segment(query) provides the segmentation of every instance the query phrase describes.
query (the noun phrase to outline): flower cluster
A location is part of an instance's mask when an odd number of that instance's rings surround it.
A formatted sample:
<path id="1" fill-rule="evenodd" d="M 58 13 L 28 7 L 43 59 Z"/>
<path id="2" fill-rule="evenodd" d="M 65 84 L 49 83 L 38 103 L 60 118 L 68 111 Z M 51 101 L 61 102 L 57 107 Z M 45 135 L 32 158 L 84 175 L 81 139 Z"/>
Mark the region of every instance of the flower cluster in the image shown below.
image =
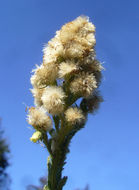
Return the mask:
<path id="1" fill-rule="evenodd" d="M 66 154 L 69 153 L 69 145 L 73 137 L 80 129 L 84 127 L 88 114 L 96 111 L 99 106 L 99 104 L 102 100 L 98 90 L 101 79 L 101 71 L 103 68 L 98 60 L 96 59 L 95 48 L 96 41 L 95 36 L 95 26 L 90 22 L 88 18 L 84 16 L 81 16 L 70 22 L 64 25 L 48 43 L 43 49 L 43 57 L 42 64 L 34 69 L 31 78 L 31 83 L 33 87 L 31 91 L 33 95 L 35 107 L 29 108 L 27 121 L 31 125 L 32 125 L 35 131 L 30 140 L 35 143 L 38 141 L 42 141 L 46 147 L 50 155 L 47 162 L 48 168 L 48 184 L 45 185 L 44 189 L 51 190 L 55 189 L 62 190 L 68 177 L 61 175 L 66 161 Z"/>
<path id="2" fill-rule="evenodd" d="M 35 108 L 30 108 L 28 116 L 28 123 L 32 125 L 36 130 L 42 131 L 49 131 L 52 127 L 52 119 L 46 114 L 50 114 L 54 117 L 57 116 L 60 118 L 65 117 L 65 120 L 73 125 L 82 122 L 85 118 L 83 111 L 78 107 L 75 108 L 73 105 L 79 98 L 89 98 L 94 93 L 97 88 L 100 81 L 102 67 L 100 63 L 96 59 L 94 46 L 95 47 L 96 42 L 95 35 L 95 26 L 90 22 L 88 18 L 84 16 L 81 16 L 70 22 L 64 25 L 61 30 L 57 31 L 55 37 L 49 41 L 47 45 L 43 48 L 43 63 L 39 66 L 38 66 L 33 70 L 33 74 L 31 77 L 31 83 L 33 87 L 31 90 L 34 98 Z"/>

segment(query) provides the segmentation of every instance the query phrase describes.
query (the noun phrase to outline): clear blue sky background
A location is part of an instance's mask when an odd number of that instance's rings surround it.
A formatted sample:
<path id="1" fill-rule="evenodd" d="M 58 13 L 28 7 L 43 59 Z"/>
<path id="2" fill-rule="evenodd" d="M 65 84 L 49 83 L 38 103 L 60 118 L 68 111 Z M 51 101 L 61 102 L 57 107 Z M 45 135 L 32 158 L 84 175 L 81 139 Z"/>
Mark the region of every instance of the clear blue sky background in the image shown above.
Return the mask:
<path id="1" fill-rule="evenodd" d="M 46 159 L 48 155 L 46 151 L 39 145 L 34 144 L 28 140 L 33 132 L 26 123 L 26 115 L 24 103 L 30 106 L 33 105 L 33 99 L 29 89 L 31 88 L 30 81 L 30 73 L 35 64 L 39 64 L 42 60 L 42 48 L 44 44 L 54 36 L 56 30 L 60 29 L 63 24 L 74 19 L 81 14 L 88 15 L 93 23 L 96 25 L 96 34 L 97 44 L 96 49 L 98 58 L 103 62 L 106 69 L 101 87 L 101 91 L 105 101 L 101 105 L 99 112 L 94 116 L 90 116 L 85 129 L 79 132 L 73 140 L 71 146 L 71 152 L 68 156 L 68 163 L 63 173 L 69 176 L 69 180 L 64 190 L 73 190 L 78 187 L 82 188 L 88 183 L 91 190 L 139 190 L 139 96 L 139 81 L 138 77 L 139 71 L 139 0 L 119 0 L 115 1 L 109 0 L 48 0 L 1 0 L 0 3 L 0 115 L 3 119 L 3 126 L 5 130 L 5 135 L 8 139 L 11 151 L 11 159 L 10 157 L 11 166 L 8 170 L 12 179 L 11 190 L 25 190 L 26 184 L 38 184 L 39 177 L 44 175 L 46 170 Z"/>

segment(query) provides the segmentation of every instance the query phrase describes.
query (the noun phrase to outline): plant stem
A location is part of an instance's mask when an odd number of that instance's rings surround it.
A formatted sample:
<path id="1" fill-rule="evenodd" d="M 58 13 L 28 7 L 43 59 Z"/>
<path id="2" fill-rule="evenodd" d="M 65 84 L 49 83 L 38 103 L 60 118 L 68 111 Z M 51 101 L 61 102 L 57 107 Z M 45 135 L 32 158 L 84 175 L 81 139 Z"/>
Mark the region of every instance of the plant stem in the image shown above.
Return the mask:
<path id="1" fill-rule="evenodd" d="M 53 154 L 52 158 L 51 156 L 51 161 L 48 165 L 48 186 L 50 190 L 62 190 L 62 189 L 66 182 L 67 178 L 67 177 L 62 178 L 62 173 L 64 165 L 65 165 L 66 155 L 69 151 L 68 146 L 69 148 L 70 138 L 67 138 L 70 131 L 71 131 L 71 127 L 69 126 L 63 126 L 58 132 L 56 137 L 55 140 L 55 148 Z"/>
<path id="2" fill-rule="evenodd" d="M 43 141 L 44 145 L 45 144 L 50 155 L 52 156 L 52 153 L 51 146 L 50 146 L 47 134 L 41 134 L 43 135 L 43 139 L 42 137 Z"/>

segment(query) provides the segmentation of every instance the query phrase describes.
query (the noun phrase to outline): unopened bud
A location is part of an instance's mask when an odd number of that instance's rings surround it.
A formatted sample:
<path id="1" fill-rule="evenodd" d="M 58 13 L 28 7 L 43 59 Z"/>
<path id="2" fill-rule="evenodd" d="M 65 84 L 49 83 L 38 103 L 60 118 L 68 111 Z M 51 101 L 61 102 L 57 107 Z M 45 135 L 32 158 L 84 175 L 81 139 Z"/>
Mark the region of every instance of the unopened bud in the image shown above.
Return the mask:
<path id="1" fill-rule="evenodd" d="M 42 135 L 40 131 L 36 131 L 36 133 L 35 131 L 30 139 L 31 141 L 35 143 L 39 140 L 40 140 L 40 139 Z"/>

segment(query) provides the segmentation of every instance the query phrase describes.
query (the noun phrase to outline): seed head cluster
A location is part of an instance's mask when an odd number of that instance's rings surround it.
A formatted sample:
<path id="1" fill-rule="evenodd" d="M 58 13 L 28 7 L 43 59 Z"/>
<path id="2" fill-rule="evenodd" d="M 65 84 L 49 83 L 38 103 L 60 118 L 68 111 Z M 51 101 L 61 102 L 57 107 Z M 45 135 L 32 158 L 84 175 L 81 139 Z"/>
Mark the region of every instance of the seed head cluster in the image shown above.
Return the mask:
<path id="1" fill-rule="evenodd" d="M 65 113 L 65 117 L 67 121 L 68 122 L 73 124 L 82 122 L 85 118 L 82 112 L 83 111 L 79 109 L 75 107 L 76 108 L 72 108 L 72 107 L 68 109 L 67 109 Z"/>
<path id="2" fill-rule="evenodd" d="M 83 72 L 79 73 L 75 79 L 71 82 L 70 89 L 72 93 L 73 91 L 73 94 L 79 94 L 81 96 L 86 97 L 91 95 L 92 91 L 96 88 L 97 88 L 97 83 L 93 74 L 91 72 L 91 74 Z"/>
<path id="3" fill-rule="evenodd" d="M 49 131 L 52 127 L 52 122 L 49 116 L 47 115 L 46 114 L 42 107 L 38 109 L 34 107 L 31 107 L 29 110 L 28 119 L 28 123 L 31 125 L 37 130 Z"/>
<path id="4" fill-rule="evenodd" d="M 65 94 L 61 87 L 54 86 L 50 86 L 48 87 L 44 90 L 42 97 L 41 98 L 41 99 L 43 103 L 43 106 L 50 114 L 55 115 L 62 113 L 64 109 L 64 102 Z"/>
<path id="5" fill-rule="evenodd" d="M 33 87 L 31 91 L 33 95 L 34 99 L 35 107 L 29 109 L 28 119 L 28 123 L 32 125 L 35 129 L 40 131 L 42 130 L 49 131 L 52 127 L 52 121 L 50 117 L 46 113 L 53 116 L 64 117 L 66 121 L 74 125 L 76 123 L 80 123 L 85 119 L 83 111 L 79 108 L 75 108 L 72 104 L 80 98 L 87 98 L 91 96 L 97 88 L 100 74 L 103 67 L 101 65 L 99 61 L 97 61 L 95 53 L 95 46 L 96 42 L 95 35 L 95 26 L 90 22 L 88 17 L 81 16 L 63 26 L 58 32 L 57 30 L 55 37 L 51 39 L 48 43 L 43 49 L 43 61 L 41 65 L 36 67 L 31 77 L 31 83 Z M 71 99 L 75 99 L 74 102 L 69 103 Z"/>

